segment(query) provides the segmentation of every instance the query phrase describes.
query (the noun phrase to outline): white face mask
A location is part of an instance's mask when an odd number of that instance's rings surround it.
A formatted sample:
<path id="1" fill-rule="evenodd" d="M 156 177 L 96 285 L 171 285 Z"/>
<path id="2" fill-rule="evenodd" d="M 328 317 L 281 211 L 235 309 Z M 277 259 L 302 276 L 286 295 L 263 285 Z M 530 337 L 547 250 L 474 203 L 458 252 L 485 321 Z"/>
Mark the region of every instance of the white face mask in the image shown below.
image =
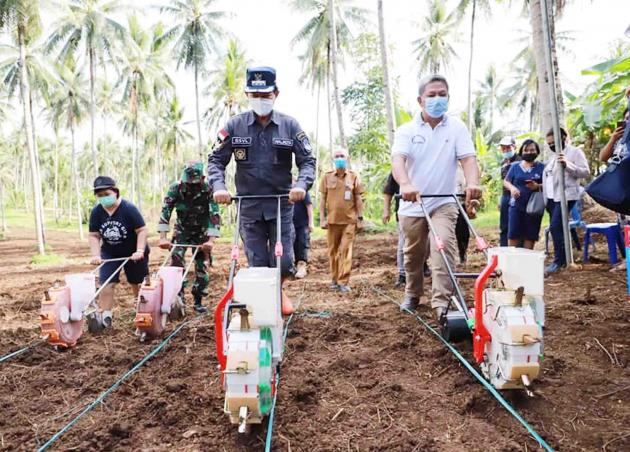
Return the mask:
<path id="1" fill-rule="evenodd" d="M 259 116 L 266 116 L 270 114 L 273 108 L 275 99 L 273 98 L 269 99 L 263 98 L 249 98 L 249 104 L 251 109 Z"/>

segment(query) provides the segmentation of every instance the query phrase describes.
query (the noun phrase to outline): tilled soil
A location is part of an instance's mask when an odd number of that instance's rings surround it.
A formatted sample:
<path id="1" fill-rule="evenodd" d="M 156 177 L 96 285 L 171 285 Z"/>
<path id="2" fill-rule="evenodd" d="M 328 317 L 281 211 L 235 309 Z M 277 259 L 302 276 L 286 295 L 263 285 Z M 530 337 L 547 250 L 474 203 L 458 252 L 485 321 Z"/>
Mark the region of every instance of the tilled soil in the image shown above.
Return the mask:
<path id="1" fill-rule="evenodd" d="M 415 317 L 401 314 L 391 300 L 399 300 L 403 293 L 390 287 L 395 278 L 395 238 L 387 234 L 358 237 L 351 296 L 330 293 L 324 242 L 314 242 L 308 279 L 289 283 L 289 290 L 299 308 L 289 328 L 274 427 L 273 450 L 390 450 L 394 451 L 537 450 L 537 443 Z M 547 321 L 543 370 L 532 399 L 517 390 L 504 395 L 551 445 L 558 450 L 630 450 L 630 373 L 630 307 L 626 302 L 624 273 L 609 273 L 603 244 L 598 246 L 592 262 L 579 271 L 566 271 L 546 279 Z M 222 411 L 223 400 L 215 356 L 212 318 L 203 316 L 187 324 L 159 353 L 58 440 L 53 450 L 188 450 L 211 451 L 262 450 L 266 427 L 254 428 L 248 436 L 239 436 Z M 31 450 L 40 446 L 157 345 L 158 341 L 141 344 L 133 333 L 133 307 L 130 292 L 122 283 L 117 293 L 119 304 L 113 330 L 98 337 L 85 333 L 75 348 L 61 353 L 44 344 L 0 365 L 0 450 Z M 88 270 L 81 262 L 88 248 L 67 234 L 54 233 L 48 238 L 56 252 L 67 257 L 69 263 L 49 268 L 28 269 L 28 256 L 33 253 L 31 236 L 15 232 L 10 241 L 0 242 L 0 356 L 38 339 L 37 315 L 42 292 L 65 273 Z M 216 304 L 225 286 L 229 246 L 220 244 L 215 251 L 210 304 Z M 481 255 L 471 254 L 466 270 L 475 271 L 483 265 Z M 457 345 L 468 359 L 472 358 L 470 344 Z M 154 249 L 151 260 L 157 266 L 164 253 Z M 419 314 L 430 320 L 431 312 L 423 305 Z"/>

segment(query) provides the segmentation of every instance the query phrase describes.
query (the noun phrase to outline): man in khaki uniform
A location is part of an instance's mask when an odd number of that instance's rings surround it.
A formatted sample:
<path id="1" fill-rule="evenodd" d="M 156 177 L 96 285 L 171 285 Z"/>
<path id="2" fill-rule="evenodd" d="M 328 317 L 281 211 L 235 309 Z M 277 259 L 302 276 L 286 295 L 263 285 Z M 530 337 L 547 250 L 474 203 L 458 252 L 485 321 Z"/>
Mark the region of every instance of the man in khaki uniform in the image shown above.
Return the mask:
<path id="1" fill-rule="evenodd" d="M 327 238 L 332 278 L 331 289 L 348 294 L 351 290 L 348 284 L 352 265 L 352 257 L 353 245 L 356 231 L 363 229 L 363 205 L 362 196 L 364 189 L 356 172 L 347 169 L 348 157 L 347 149 L 337 148 L 333 155 L 335 170 L 326 172 L 321 181 L 319 189 L 322 195 L 320 202 L 320 224 L 322 228 L 328 230 Z"/>

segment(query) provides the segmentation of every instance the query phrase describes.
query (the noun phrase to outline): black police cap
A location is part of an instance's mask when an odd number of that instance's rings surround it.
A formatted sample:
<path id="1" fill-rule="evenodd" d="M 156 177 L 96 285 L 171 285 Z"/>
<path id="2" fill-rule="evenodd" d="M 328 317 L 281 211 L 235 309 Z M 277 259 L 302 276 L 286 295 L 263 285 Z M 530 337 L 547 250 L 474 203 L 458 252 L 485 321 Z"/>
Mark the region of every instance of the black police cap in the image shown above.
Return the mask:
<path id="1" fill-rule="evenodd" d="M 275 69 L 271 67 L 262 66 L 260 67 L 256 67 L 248 68 L 246 74 L 247 84 L 245 90 L 247 92 L 264 92 L 262 93 L 273 92 L 276 88 L 276 73 Z"/>

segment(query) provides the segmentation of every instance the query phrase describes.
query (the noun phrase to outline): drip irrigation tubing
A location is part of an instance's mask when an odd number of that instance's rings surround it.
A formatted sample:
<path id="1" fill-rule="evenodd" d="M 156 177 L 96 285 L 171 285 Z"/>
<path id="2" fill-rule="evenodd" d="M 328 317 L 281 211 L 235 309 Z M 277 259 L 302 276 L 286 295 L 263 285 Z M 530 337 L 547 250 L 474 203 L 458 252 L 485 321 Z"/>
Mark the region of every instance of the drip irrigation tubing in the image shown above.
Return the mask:
<path id="1" fill-rule="evenodd" d="M 39 339 L 34 341 L 30 344 L 20 349 L 7 354 L 1 357 L 0 358 L 0 363 L 1 363 L 21 354 L 22 354 L 36 347 L 44 342 L 44 340 L 43 339 Z"/>
<path id="2" fill-rule="evenodd" d="M 145 364 L 165 347 L 170 340 L 174 337 L 186 326 L 207 316 L 207 314 L 203 314 L 192 319 L 186 321 L 182 323 L 161 342 L 109 387 L 88 405 L 76 416 L 58 431 L 45 443 L 37 449 L 37 452 L 42 452 L 46 450 L 73 427 L 78 423 L 81 418 L 87 414 L 104 401 L 104 399 L 117 389 L 124 381 L 136 372 Z"/>
<path id="3" fill-rule="evenodd" d="M 280 369 L 278 369 L 276 380 L 276 389 L 272 405 L 269 416 L 266 436 L 265 445 L 265 452 L 270 452 L 272 443 L 273 433 L 273 426 L 275 410 L 279 386 L 280 386 Z M 283 344 L 287 343 L 286 342 L 286 338 L 288 333 L 289 326 L 291 322 L 302 302 L 305 293 L 306 281 L 304 281 L 301 294 L 298 301 L 293 314 L 291 314 L 286 323 L 283 335 Z"/>
<path id="4" fill-rule="evenodd" d="M 546 452 L 554 452 L 554 450 L 542 437 L 494 387 L 467 361 L 455 347 L 442 337 L 440 333 L 433 328 L 427 321 L 409 309 L 402 309 L 407 313 L 416 318 L 426 329 L 440 340 L 449 350 L 483 386 L 528 432 Z M 364 283 L 377 294 L 387 299 L 400 308 L 401 305 L 395 300 L 384 292 L 371 284 L 364 279 Z"/>

